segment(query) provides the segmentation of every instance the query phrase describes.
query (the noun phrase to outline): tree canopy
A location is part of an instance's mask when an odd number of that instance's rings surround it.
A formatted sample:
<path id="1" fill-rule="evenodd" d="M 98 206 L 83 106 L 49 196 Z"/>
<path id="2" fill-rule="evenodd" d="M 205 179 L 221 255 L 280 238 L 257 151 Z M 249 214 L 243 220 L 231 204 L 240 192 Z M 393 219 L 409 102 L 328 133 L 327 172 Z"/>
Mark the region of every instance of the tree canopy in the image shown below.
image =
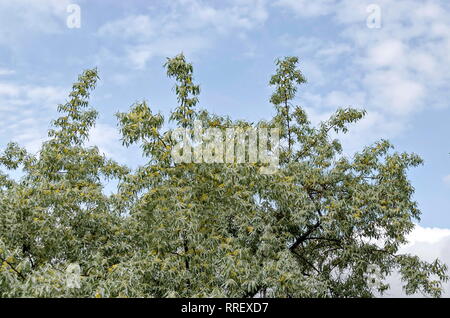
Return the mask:
<path id="1" fill-rule="evenodd" d="M 259 173 L 262 162 L 234 163 L 175 162 L 171 153 L 177 142 L 163 114 L 154 110 L 147 101 L 135 103 L 128 112 L 116 114 L 124 148 L 134 144 L 140 145 L 146 163 L 134 170 L 105 157 L 97 147 L 88 147 L 89 130 L 96 124 L 97 112 L 89 106 L 89 97 L 99 78 L 96 69 L 85 70 L 74 85 L 66 103 L 58 106 L 60 117 L 52 122 L 52 128 L 37 154 L 30 153 L 15 143 L 10 143 L 0 155 L 0 269 L 0 297 L 372 297 L 390 288 L 384 279 L 375 285 L 370 277 L 373 268 L 377 268 L 382 279 L 397 270 L 402 276 L 405 293 L 420 293 L 440 297 L 448 268 L 438 260 L 428 264 L 415 256 L 397 253 L 420 215 L 407 174 L 407 170 L 423 163 L 417 155 L 395 152 L 388 140 L 381 140 L 350 156 L 344 155 L 337 134 L 346 133 L 349 126 L 364 117 L 366 111 L 349 108 L 338 109 L 333 116 L 317 125 L 312 125 L 304 109 L 295 103 L 298 86 L 307 81 L 298 67 L 298 57 L 288 57 L 277 60 L 275 73 L 268 83 L 275 88 L 271 99 L 275 112 L 274 118 L 255 123 L 219 116 L 198 108 L 200 86 L 194 83 L 193 67 L 181 53 L 164 64 L 168 76 L 174 80 L 177 102 L 168 119 L 176 127 L 193 128 L 196 121 L 224 132 L 229 128 L 272 127 L 280 129 L 280 162 L 275 174 Z M 117 180 L 117 191 L 109 195 L 104 190 L 107 180 Z M 22 178 L 12 178 L 7 172 L 22 170 Z M 79 281 L 67 284 L 74 274 Z"/>

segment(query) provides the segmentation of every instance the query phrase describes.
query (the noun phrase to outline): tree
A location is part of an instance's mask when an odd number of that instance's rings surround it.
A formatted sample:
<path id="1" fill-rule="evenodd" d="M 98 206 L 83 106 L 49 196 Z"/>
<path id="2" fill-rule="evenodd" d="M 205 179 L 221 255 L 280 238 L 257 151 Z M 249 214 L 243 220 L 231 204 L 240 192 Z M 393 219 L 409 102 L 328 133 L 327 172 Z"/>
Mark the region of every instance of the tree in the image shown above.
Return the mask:
<path id="1" fill-rule="evenodd" d="M 281 129 L 281 161 L 275 174 L 259 174 L 262 163 L 204 163 L 196 159 L 196 153 L 182 153 L 194 159 L 187 163 L 175 162 L 171 153 L 178 141 L 167 127 L 163 114 L 153 112 L 146 101 L 134 104 L 129 112 L 117 114 L 123 145 L 139 144 L 147 163 L 134 171 L 104 157 L 96 147 L 86 147 L 84 143 L 98 113 L 88 107 L 89 96 L 98 79 L 97 70 L 86 70 L 74 85 L 67 103 L 57 108 L 61 113 L 39 153 L 35 156 L 11 142 L 0 157 L 0 164 L 9 170 L 22 169 L 23 177 L 16 181 L 3 172 L 0 177 L 0 297 L 36 296 L 53 297 L 252 297 L 258 295 L 273 297 L 370 297 L 389 289 L 386 283 L 374 284 L 369 275 L 375 267 L 383 278 L 397 269 L 402 274 L 407 294 L 421 292 L 433 296 L 441 296 L 443 282 L 447 281 L 446 266 L 438 261 L 427 263 L 414 256 L 398 254 L 398 249 L 421 215 L 412 197 L 414 190 L 406 175 L 407 170 L 422 163 L 418 155 L 394 152 L 390 143 L 382 140 L 349 158 L 343 155 L 340 141 L 331 137 L 331 133 L 345 133 L 349 124 L 361 119 L 366 112 L 354 109 L 340 109 L 328 120 L 314 127 L 301 107 L 294 105 L 297 88 L 306 80 L 298 69 L 298 58 L 288 57 L 277 61 L 277 69 L 269 84 L 276 87 L 271 99 L 277 113 L 272 120 L 256 123 L 256 127 L 277 127 Z M 194 84 L 193 66 L 181 54 L 166 61 L 167 76 L 174 78 L 178 104 L 169 117 L 176 127 L 189 128 L 189 141 L 195 137 L 195 122 L 222 131 L 225 140 L 227 128 L 244 129 L 252 127 L 251 123 L 218 116 L 197 108 L 200 87 Z M 118 191 L 107 196 L 103 191 L 107 179 L 118 180 Z M 79 283 L 67 284 L 68 278 L 80 270 Z"/>

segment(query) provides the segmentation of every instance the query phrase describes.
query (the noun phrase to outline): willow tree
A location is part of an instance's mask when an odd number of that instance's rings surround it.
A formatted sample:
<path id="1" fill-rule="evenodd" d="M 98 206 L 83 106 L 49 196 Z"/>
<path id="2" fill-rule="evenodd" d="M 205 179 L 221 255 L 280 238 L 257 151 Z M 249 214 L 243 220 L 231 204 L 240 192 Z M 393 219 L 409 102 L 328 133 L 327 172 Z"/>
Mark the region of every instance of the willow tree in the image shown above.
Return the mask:
<path id="1" fill-rule="evenodd" d="M 162 113 L 155 112 L 146 101 L 135 103 L 128 112 L 117 114 L 123 145 L 139 144 L 147 163 L 133 171 L 102 156 L 96 148 L 84 146 L 90 128 L 95 124 L 96 112 L 87 108 L 90 89 L 94 88 L 97 78 L 96 70 L 85 71 L 74 86 L 68 102 L 58 108 L 61 113 L 38 155 L 30 154 L 15 144 L 10 144 L 0 158 L 0 163 L 8 169 L 22 169 L 24 175 L 19 181 L 0 174 L 0 296 L 165 297 L 371 297 L 390 288 L 383 278 L 397 270 L 402 276 L 407 294 L 420 292 L 433 296 L 441 295 L 443 282 L 447 280 L 446 267 L 438 261 L 427 263 L 412 255 L 398 254 L 399 249 L 421 214 L 411 196 L 414 190 L 407 177 L 408 169 L 423 163 L 416 154 L 396 153 L 388 141 L 382 140 L 349 157 L 343 155 L 340 141 L 332 137 L 347 132 L 348 126 L 364 117 L 364 110 L 340 109 L 328 120 L 313 127 L 304 110 L 295 104 L 297 89 L 306 80 L 298 68 L 298 59 L 293 57 L 278 60 L 276 73 L 269 82 L 276 89 L 271 98 L 276 114 L 272 119 L 254 124 L 215 115 L 197 108 L 201 88 L 194 83 L 193 67 L 181 54 L 165 62 L 168 76 L 174 79 L 177 102 L 167 121 Z M 183 152 L 183 156 L 193 159 L 187 162 L 174 161 L 173 150 L 180 142 L 168 127 L 186 128 L 187 140 L 195 140 L 197 122 L 220 131 L 224 140 L 230 128 L 245 130 L 253 126 L 280 129 L 280 162 L 274 174 L 262 174 L 260 169 L 265 163 L 218 162 L 206 164 L 201 157 L 205 144 L 196 144 L 192 152 Z M 108 196 L 102 191 L 108 178 L 118 180 L 117 193 Z M 68 275 L 79 275 L 79 283 L 67 284 Z M 373 282 L 372 272 L 376 268 L 380 281 Z M 252 151 L 249 139 L 245 139 L 247 152 Z"/>

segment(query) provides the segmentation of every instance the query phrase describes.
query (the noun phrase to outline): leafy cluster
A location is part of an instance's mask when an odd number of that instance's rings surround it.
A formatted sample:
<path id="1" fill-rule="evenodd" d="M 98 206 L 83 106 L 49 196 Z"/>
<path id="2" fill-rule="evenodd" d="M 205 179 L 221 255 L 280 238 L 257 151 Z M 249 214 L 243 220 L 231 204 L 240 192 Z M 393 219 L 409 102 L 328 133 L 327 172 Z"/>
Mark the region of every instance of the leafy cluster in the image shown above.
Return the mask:
<path id="1" fill-rule="evenodd" d="M 443 282 L 447 281 L 446 266 L 438 261 L 426 263 L 414 256 L 397 252 L 421 214 L 411 196 L 414 190 L 407 177 L 407 170 L 422 163 L 418 155 L 394 152 L 390 143 L 383 140 L 365 148 L 351 158 L 342 154 L 341 143 L 331 135 L 346 132 L 348 125 L 362 118 L 366 112 L 354 109 L 340 109 L 328 120 L 313 127 L 302 108 L 294 104 L 298 85 L 305 82 L 295 56 L 277 60 L 277 69 L 269 84 L 276 87 L 271 99 L 276 111 L 275 118 L 255 125 L 281 128 L 281 159 L 279 169 L 272 175 L 259 174 L 260 163 L 237 164 L 175 163 L 170 155 L 175 143 L 163 114 L 152 111 L 146 101 L 135 103 L 127 113 L 117 113 L 123 145 L 139 144 L 148 163 L 134 170 L 108 159 L 95 148 L 84 145 L 97 116 L 96 111 L 89 108 L 89 96 L 98 79 L 97 69 L 86 70 L 74 85 L 67 103 L 57 107 L 62 116 L 54 121 L 47 140 L 36 155 L 11 142 L 0 156 L 0 166 L 7 170 L 22 170 L 23 177 L 17 180 L 0 171 L 0 297 L 255 297 L 371 297 L 390 288 L 385 282 L 375 286 L 367 279 L 371 268 L 377 265 L 383 278 L 397 270 L 402 276 L 407 294 L 420 292 L 433 296 L 441 296 Z M 177 127 L 190 128 L 196 120 L 207 126 L 220 129 L 252 127 L 251 123 L 214 115 L 196 108 L 200 87 L 194 84 L 193 69 L 182 54 L 166 61 L 167 76 L 176 80 L 175 90 L 178 103 L 169 118 Z M 67 285 L 68 271 L 74 263 L 80 268 L 80 281 L 77 287 Z M 117 193 L 105 194 L 105 182 L 110 179 L 118 181 Z"/>

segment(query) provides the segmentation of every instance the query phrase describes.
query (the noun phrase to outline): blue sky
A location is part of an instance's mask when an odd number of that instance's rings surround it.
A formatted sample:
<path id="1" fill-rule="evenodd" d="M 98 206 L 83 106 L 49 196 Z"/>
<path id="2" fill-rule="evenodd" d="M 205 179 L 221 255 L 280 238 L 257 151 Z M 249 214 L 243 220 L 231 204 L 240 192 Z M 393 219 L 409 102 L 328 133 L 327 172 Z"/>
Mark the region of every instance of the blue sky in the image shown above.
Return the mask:
<path id="1" fill-rule="evenodd" d="M 140 162 L 138 149 L 124 150 L 120 145 L 114 113 L 127 110 L 131 104 L 146 98 L 153 108 L 167 114 L 176 104 L 171 81 L 166 78 L 162 65 L 167 57 L 183 51 L 194 64 L 196 81 L 202 86 L 200 106 L 214 112 L 251 120 L 269 118 L 274 112 L 268 101 L 271 91 L 267 84 L 278 56 L 297 55 L 301 60 L 300 66 L 309 82 L 299 90 L 298 104 L 306 108 L 314 122 L 324 119 L 338 107 L 352 106 L 368 110 L 368 116 L 343 137 L 347 154 L 381 138 L 389 138 L 398 150 L 418 153 L 425 161 L 424 166 L 412 170 L 410 174 L 423 215 L 420 224 L 422 239 L 435 235 L 440 239 L 450 235 L 450 203 L 450 128 L 447 124 L 450 117 L 450 5 L 449 1 L 327 0 L 230 0 L 226 1 L 176 0 L 172 1 L 54 0 L 0 0 L 0 147 L 13 139 L 34 152 L 45 138 L 49 123 L 56 115 L 56 104 L 64 102 L 72 83 L 85 68 L 98 67 L 101 79 L 92 99 L 92 105 L 99 110 L 101 115 L 90 142 L 121 162 L 135 165 Z M 72 3 L 81 7 L 81 28 L 69 28 L 67 6 Z M 380 8 L 381 28 L 369 28 L 367 22 L 369 16 L 368 7 L 373 2 Z"/>

